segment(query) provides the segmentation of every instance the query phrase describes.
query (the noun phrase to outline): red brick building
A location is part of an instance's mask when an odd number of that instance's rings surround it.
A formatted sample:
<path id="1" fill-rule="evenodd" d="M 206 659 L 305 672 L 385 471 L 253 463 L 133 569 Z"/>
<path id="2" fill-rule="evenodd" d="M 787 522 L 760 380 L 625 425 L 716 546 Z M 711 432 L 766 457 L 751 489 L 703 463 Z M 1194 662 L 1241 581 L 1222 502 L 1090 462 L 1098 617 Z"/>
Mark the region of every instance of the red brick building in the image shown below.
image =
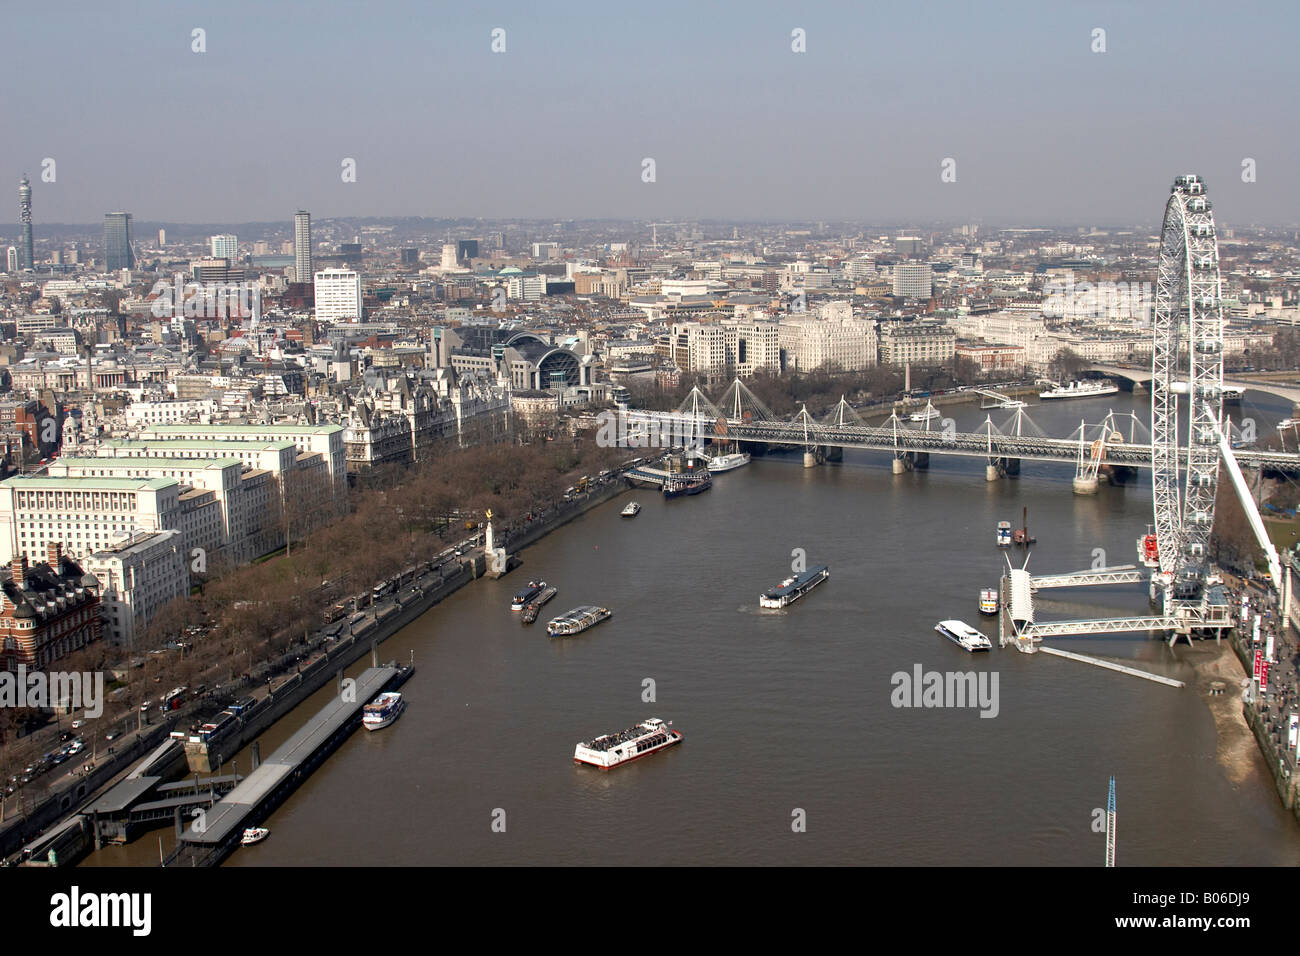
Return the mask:
<path id="1" fill-rule="evenodd" d="M 99 584 L 94 577 L 86 574 L 79 564 L 63 554 L 59 544 L 50 543 L 46 561 L 29 566 L 25 557 L 15 558 L 7 571 L 0 571 L 0 669 L 15 671 L 20 663 L 30 669 L 40 669 L 99 638 L 103 628 L 98 595 Z"/>

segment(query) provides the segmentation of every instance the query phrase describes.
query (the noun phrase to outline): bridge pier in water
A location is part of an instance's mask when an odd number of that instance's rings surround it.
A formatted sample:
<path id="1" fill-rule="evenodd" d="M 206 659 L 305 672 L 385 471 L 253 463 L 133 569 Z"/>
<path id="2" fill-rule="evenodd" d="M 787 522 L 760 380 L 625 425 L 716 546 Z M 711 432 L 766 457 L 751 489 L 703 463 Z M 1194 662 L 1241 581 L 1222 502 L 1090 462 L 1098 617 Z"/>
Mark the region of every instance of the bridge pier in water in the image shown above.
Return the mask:
<path id="1" fill-rule="evenodd" d="M 812 468 L 829 460 L 827 449 L 821 446 L 806 446 L 803 456 L 803 466 L 806 468 Z"/>
<path id="2" fill-rule="evenodd" d="M 1017 458 L 991 457 L 987 461 L 985 472 L 986 481 L 993 482 L 1003 477 L 1019 475 L 1021 459 Z"/>
<path id="3" fill-rule="evenodd" d="M 892 464 L 892 474 L 902 474 L 908 471 L 928 469 L 930 462 L 930 456 L 928 452 L 896 452 Z"/>
<path id="4" fill-rule="evenodd" d="M 1099 479 L 1095 476 L 1076 476 L 1073 480 L 1072 487 L 1073 493 L 1077 495 L 1094 495 L 1098 493 Z"/>

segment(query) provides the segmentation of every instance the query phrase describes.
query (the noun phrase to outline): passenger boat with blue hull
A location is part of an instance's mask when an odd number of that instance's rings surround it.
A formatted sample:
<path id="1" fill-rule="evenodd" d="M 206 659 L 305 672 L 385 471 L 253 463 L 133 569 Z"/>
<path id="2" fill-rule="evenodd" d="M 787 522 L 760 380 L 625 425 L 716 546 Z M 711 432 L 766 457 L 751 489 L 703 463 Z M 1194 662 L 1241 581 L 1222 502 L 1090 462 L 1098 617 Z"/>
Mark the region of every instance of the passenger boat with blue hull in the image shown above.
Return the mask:
<path id="1" fill-rule="evenodd" d="M 527 586 L 523 588 L 512 598 L 511 611 L 522 611 L 546 589 L 547 585 L 545 581 L 536 582 L 530 581 Z"/>
<path id="2" fill-rule="evenodd" d="M 817 566 L 806 571 L 787 578 L 778 585 L 760 595 L 759 604 L 761 608 L 772 609 L 783 608 L 797 600 L 829 577 L 829 566 Z"/>
<path id="3" fill-rule="evenodd" d="M 938 623 L 935 627 L 937 631 L 964 649 L 970 652 L 990 651 L 992 646 L 990 640 L 978 630 L 959 620 L 946 620 Z"/>
<path id="4" fill-rule="evenodd" d="M 385 728 L 394 722 L 405 709 L 405 701 L 400 693 L 392 692 L 385 692 L 378 695 L 370 704 L 364 705 L 362 723 L 366 730 L 373 731 Z"/>
<path id="5" fill-rule="evenodd" d="M 683 735 L 658 718 L 650 718 L 627 730 L 617 733 L 604 735 L 593 740 L 580 743 L 575 747 L 574 758 L 575 763 L 583 763 L 605 770 L 639 759 L 678 743 L 683 739 Z"/>

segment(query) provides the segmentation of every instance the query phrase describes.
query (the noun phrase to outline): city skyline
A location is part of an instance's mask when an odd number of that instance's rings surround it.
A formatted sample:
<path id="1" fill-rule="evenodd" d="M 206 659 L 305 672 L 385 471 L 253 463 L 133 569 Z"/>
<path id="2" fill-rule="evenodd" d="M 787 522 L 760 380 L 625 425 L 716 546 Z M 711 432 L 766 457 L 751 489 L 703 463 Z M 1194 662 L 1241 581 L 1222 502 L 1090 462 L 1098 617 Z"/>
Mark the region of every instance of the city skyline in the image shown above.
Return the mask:
<path id="1" fill-rule="evenodd" d="M 34 10 L 15 10 L 6 20 L 28 41 L 13 53 L 16 73 L 35 75 L 44 57 L 60 52 L 66 62 L 39 99 L 9 101 L 10 126 L 24 132 L 0 145 L 0 168 L 31 176 L 39 223 L 92 223 L 110 209 L 133 209 L 139 222 L 263 222 L 307 208 L 319 219 L 392 216 L 619 219 L 1010 221 L 1050 224 L 1141 221 L 1152 191 L 1189 170 L 1204 176 L 1234 223 L 1294 223 L 1300 188 L 1287 174 L 1300 139 L 1286 122 L 1297 72 L 1285 42 L 1300 14 L 1277 3 L 1224 13 L 1208 5 L 1095 6 L 1050 12 L 1017 2 L 977 11 L 940 3 L 924 18 L 904 9 L 863 10 L 837 5 L 808 12 L 768 3 L 736 12 L 667 5 L 610 19 L 600 7 L 569 6 L 546 14 L 515 5 L 483 15 L 400 4 L 372 17 L 353 5 L 318 11 L 309 23 L 272 13 L 248 30 L 255 7 L 237 2 L 199 13 L 146 4 L 128 19 L 92 9 L 76 31 Z M 76 103 L 110 48 L 127 52 L 119 65 L 122 95 L 143 104 L 138 123 L 119 112 L 50 109 L 50 103 Z M 265 124 L 240 124 L 254 150 L 212 149 L 228 133 L 199 106 L 217 92 L 242 102 L 273 105 Z M 305 76 L 311 96 L 300 110 L 273 109 Z M 319 73 L 317 63 L 367 63 L 365 73 Z M 138 125 L 151 125 L 180 151 L 160 148 Z M 1233 64 L 1249 61 L 1250 79 L 1236 79 Z M 654 182 L 643 182 L 644 159 L 654 159 Z M 1254 181 L 1243 181 L 1245 160 L 1254 160 Z M 941 179 L 948 158 L 956 181 Z M 1204 68 L 1188 51 L 1206 50 Z"/>

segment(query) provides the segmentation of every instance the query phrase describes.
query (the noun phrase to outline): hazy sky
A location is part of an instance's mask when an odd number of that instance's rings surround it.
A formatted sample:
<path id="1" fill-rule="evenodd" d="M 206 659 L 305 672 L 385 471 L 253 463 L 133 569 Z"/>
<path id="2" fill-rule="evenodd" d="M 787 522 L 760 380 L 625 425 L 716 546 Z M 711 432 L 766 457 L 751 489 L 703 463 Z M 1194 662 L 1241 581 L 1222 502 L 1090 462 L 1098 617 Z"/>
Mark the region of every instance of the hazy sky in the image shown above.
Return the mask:
<path id="1" fill-rule="evenodd" d="M 127 210 L 141 220 L 187 222 L 286 220 L 301 206 L 316 216 L 427 216 L 930 220 L 1095 224 L 1158 222 L 1170 182 L 1183 171 L 1202 174 L 1224 224 L 1300 222 L 1299 3 L 1281 2 L 978 3 L 542 2 L 521 3 L 367 2 L 42 3 L 0 0 L 4 80 L 0 103 L 0 194 L 6 227 L 17 221 L 17 180 L 24 170 L 32 177 L 36 223 L 98 222 L 106 211 Z M 941 161 L 956 160 L 956 183 L 940 182 Z M 1245 157 L 1257 160 L 1257 182 L 1241 182 Z M 191 52 L 193 28 L 206 30 L 206 53 Z M 56 159 L 56 182 L 39 178 L 45 157 Z M 356 160 L 356 183 L 341 181 L 343 159 Z M 1094 27 L 1105 29 L 1106 53 L 1092 53 Z M 491 32 L 504 28 L 506 53 L 493 53 Z M 791 50 L 795 28 L 806 30 L 806 53 Z M 655 183 L 641 181 L 645 157 L 655 159 Z"/>

